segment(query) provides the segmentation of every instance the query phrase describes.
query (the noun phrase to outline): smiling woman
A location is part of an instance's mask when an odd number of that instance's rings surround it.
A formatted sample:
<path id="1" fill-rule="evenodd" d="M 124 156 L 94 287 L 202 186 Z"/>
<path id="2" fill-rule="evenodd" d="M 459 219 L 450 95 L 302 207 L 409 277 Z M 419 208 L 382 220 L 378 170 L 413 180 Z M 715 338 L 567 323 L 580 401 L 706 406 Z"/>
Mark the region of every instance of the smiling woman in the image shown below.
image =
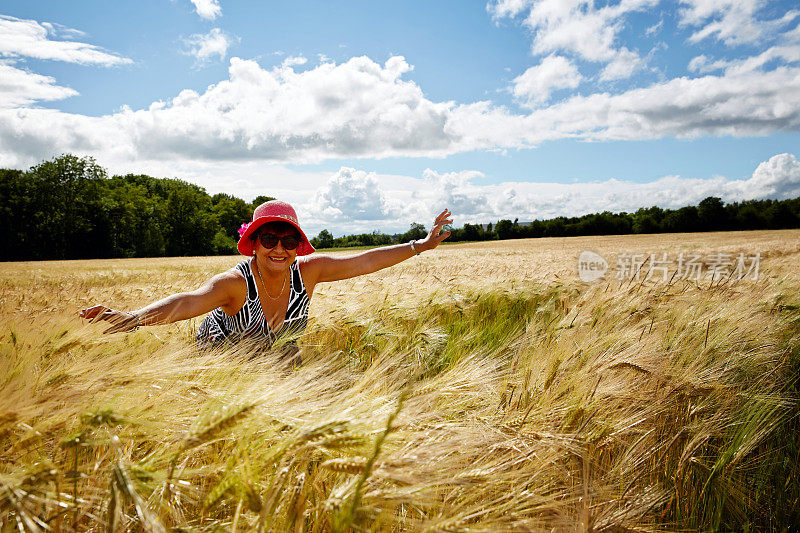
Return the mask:
<path id="1" fill-rule="evenodd" d="M 424 251 L 431 250 L 450 235 L 449 231 L 441 232 L 444 225 L 452 223 L 450 210 L 441 211 L 425 239 L 366 251 L 355 255 L 340 257 L 317 254 L 299 225 L 295 210 L 287 203 L 273 199 L 255 208 L 251 222 L 241 226 L 238 251 L 248 257 L 230 270 L 216 275 L 197 290 L 172 295 L 132 312 L 119 311 L 103 305 L 96 305 L 82 310 L 79 316 L 94 321 L 106 321 L 112 324 L 103 333 L 128 331 L 144 325 L 164 324 L 208 314 L 200 325 L 197 336 L 198 344 L 203 348 L 246 341 L 259 351 L 269 349 L 280 338 L 288 339 L 285 355 L 295 356 L 297 348 L 294 338 L 304 330 L 307 322 L 309 302 L 318 283 L 332 282 L 374 272 L 396 264 Z"/>

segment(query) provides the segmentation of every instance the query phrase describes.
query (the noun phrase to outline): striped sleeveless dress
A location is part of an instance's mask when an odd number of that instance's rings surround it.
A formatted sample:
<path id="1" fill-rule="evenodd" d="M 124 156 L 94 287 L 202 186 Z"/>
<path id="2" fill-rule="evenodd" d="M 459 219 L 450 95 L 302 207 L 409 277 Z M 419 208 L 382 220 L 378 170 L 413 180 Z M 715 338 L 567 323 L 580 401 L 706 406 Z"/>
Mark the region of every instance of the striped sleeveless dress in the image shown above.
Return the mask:
<path id="1" fill-rule="evenodd" d="M 247 298 L 241 309 L 234 315 L 228 315 L 220 308 L 214 309 L 201 323 L 196 337 L 198 345 L 201 349 L 209 348 L 230 343 L 237 343 L 245 340 L 253 343 L 256 348 L 262 350 L 268 349 L 281 337 L 291 337 L 288 343 L 296 352 L 297 346 L 293 338 L 302 333 L 306 326 L 310 301 L 304 286 L 297 261 L 291 264 L 289 274 L 290 295 L 286 315 L 281 328 L 277 332 L 273 332 L 264 316 L 251 264 L 252 259 L 249 258 L 236 265 L 235 269 L 244 275 L 247 285 Z"/>

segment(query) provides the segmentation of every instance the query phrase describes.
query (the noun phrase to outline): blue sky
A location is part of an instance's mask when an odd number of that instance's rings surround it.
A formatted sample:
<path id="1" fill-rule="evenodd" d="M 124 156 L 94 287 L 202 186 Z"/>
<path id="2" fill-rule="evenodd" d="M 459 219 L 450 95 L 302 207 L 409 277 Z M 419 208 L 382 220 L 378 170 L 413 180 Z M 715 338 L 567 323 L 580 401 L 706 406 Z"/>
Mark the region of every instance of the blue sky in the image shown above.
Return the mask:
<path id="1" fill-rule="evenodd" d="M 800 9 L 795 3 L 754 0 L 626 0 L 606 2 L 579 0 L 519 0 L 412 2 L 254 2 L 215 0 L 146 0 L 139 2 L 5 1 L 0 9 L 0 166 L 23 168 L 65 152 L 92 156 L 112 173 L 142 172 L 161 177 L 177 177 L 247 199 L 266 193 L 293 202 L 310 232 L 398 231 L 415 221 L 426 222 L 444 206 L 453 209 L 457 224 L 518 218 L 522 220 L 646 206 L 679 207 L 713 194 L 727 200 L 800 197 Z"/>

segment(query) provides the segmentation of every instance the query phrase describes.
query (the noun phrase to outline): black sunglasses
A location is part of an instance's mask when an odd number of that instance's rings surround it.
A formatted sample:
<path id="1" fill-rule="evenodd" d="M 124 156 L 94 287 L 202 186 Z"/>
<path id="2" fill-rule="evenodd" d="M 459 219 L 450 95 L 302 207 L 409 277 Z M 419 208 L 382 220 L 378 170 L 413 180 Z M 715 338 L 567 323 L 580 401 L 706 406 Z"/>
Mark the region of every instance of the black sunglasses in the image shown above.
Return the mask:
<path id="1" fill-rule="evenodd" d="M 272 233 L 264 232 L 259 234 L 259 239 L 262 246 L 266 249 L 271 249 L 278 245 L 279 240 L 285 250 L 294 250 L 299 246 L 300 240 L 299 238 L 293 235 L 288 235 L 280 237 Z"/>

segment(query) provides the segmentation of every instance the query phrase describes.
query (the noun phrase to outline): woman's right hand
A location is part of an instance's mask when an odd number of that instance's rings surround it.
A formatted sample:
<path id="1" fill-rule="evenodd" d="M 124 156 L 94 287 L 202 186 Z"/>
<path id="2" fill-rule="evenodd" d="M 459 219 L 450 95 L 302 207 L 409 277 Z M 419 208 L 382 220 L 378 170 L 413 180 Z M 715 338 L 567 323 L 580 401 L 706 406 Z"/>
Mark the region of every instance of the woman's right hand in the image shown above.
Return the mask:
<path id="1" fill-rule="evenodd" d="M 136 329 L 139 325 L 140 320 L 138 316 L 132 313 L 115 310 L 102 305 L 98 305 L 81 310 L 79 316 L 92 322 L 105 321 L 113 324 L 103 332 L 104 334 L 129 331 Z"/>

